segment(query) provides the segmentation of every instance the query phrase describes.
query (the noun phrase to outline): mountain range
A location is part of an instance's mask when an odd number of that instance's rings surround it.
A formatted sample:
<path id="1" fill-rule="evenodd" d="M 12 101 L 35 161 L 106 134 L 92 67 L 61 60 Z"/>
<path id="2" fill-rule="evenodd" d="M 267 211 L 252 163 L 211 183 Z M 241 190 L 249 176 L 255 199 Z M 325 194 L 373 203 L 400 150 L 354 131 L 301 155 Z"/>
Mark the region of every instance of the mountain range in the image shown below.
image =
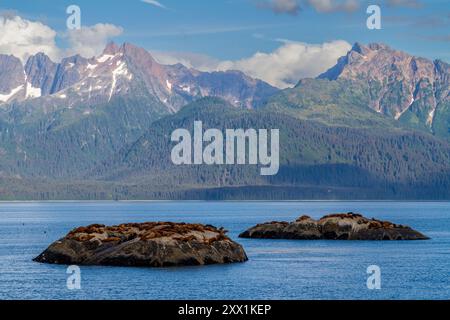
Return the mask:
<path id="1" fill-rule="evenodd" d="M 440 60 L 432 61 L 423 58 L 411 56 L 403 52 L 394 50 L 385 45 L 379 44 L 372 44 L 365 46 L 357 43 L 347 55 L 339 60 L 336 66 L 319 76 L 319 79 L 337 80 L 344 79 L 359 82 L 369 90 L 370 96 L 369 107 L 377 112 L 419 129 L 427 130 L 437 135 L 448 139 L 449 135 L 450 79 L 450 65 Z"/>
<path id="2" fill-rule="evenodd" d="M 216 72 L 203 72 L 180 65 L 161 65 L 145 50 L 130 44 L 118 45 L 110 43 L 100 56 L 89 59 L 74 55 L 56 64 L 42 52 L 30 57 L 24 64 L 14 56 L 0 55 L 0 199 L 315 199 L 450 199 L 450 65 L 442 61 L 432 61 L 395 50 L 383 44 L 356 44 L 335 66 L 314 79 L 301 79 L 294 88 L 280 90 L 238 71 Z M 257 166 L 175 166 L 170 162 L 171 132 L 179 127 L 192 130 L 194 121 L 203 121 L 205 128 L 280 128 L 280 173 L 272 177 L 260 177 Z"/>
<path id="3" fill-rule="evenodd" d="M 0 103 L 13 103 L 34 100 L 34 104 L 51 109 L 55 109 L 62 105 L 69 108 L 107 103 L 116 97 L 147 95 L 154 97 L 168 113 L 174 113 L 188 103 L 205 96 L 215 96 L 220 97 L 237 107 L 253 108 L 263 104 L 277 89 L 259 80 L 253 79 L 238 71 L 205 73 L 185 67 L 180 64 L 168 66 L 159 64 L 146 50 L 127 43 L 119 47 L 114 43 L 109 43 L 101 56 L 89 59 L 84 58 L 78 55 L 66 58 L 59 63 L 52 62 L 49 57 L 42 53 L 31 56 L 24 65 L 14 56 L 0 55 Z"/>

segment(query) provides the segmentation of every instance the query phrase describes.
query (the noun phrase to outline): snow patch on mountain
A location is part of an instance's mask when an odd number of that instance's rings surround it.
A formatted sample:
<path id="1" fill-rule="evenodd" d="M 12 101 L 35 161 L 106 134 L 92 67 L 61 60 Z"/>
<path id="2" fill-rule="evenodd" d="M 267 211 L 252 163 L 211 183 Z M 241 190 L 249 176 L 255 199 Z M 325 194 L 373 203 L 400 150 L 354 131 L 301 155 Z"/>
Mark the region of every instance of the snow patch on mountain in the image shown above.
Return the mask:
<path id="1" fill-rule="evenodd" d="M 116 88 L 118 76 L 119 78 L 122 74 L 124 76 L 128 75 L 128 71 L 125 62 L 119 60 L 119 61 L 116 62 L 117 67 L 112 72 L 112 81 L 111 88 L 108 101 L 110 101 Z"/>
<path id="2" fill-rule="evenodd" d="M 91 64 L 89 62 L 86 68 L 89 70 L 93 70 L 97 68 L 98 64 Z"/>
<path id="3" fill-rule="evenodd" d="M 12 91 L 8 94 L 0 94 L 0 102 L 7 102 L 23 89 L 25 87 L 22 85 L 19 86 L 11 90 Z"/>
<path id="4" fill-rule="evenodd" d="M 168 80 L 166 80 L 166 85 L 169 91 L 171 92 L 172 91 L 172 87 L 173 87 L 171 82 Z"/>
<path id="5" fill-rule="evenodd" d="M 97 60 L 99 63 L 103 63 L 115 57 L 114 56 L 114 55 L 105 54 L 97 58 Z"/>
<path id="6" fill-rule="evenodd" d="M 433 123 L 435 115 L 436 110 L 435 108 L 431 110 L 428 116 L 427 121 L 427 125 L 431 126 L 432 124 L 433 126 Z"/>
<path id="7" fill-rule="evenodd" d="M 29 82 L 27 82 L 26 93 L 26 98 L 36 98 L 41 97 L 42 93 L 41 92 L 41 88 L 37 88 L 33 87 L 33 85 Z"/>
<path id="8" fill-rule="evenodd" d="M 4 92 L 20 84 L 22 86 L 13 91 L 0 95 L 0 103 L 11 103 L 13 99 L 19 102 L 26 100 L 39 99 L 38 104 L 44 108 L 66 108 L 70 106 L 85 108 L 89 106 L 102 104 L 111 101 L 115 95 L 120 96 L 130 95 L 143 97 L 148 95 L 165 105 L 168 112 L 175 113 L 188 103 L 205 96 L 212 96 L 221 97 L 237 107 L 253 108 L 259 106 L 278 90 L 264 82 L 247 77 L 243 73 L 234 71 L 226 72 L 202 72 L 180 65 L 163 65 L 158 63 L 147 50 L 129 44 L 125 44 L 121 46 L 109 45 L 100 56 L 89 59 L 78 56 L 65 58 L 61 63 L 54 63 L 44 54 L 38 54 L 29 58 L 26 67 L 22 65 L 19 59 L 3 58 L 9 66 L 16 64 L 17 74 L 13 80 L 7 78 L 3 87 Z M 60 99 L 68 99 L 63 106 Z"/>

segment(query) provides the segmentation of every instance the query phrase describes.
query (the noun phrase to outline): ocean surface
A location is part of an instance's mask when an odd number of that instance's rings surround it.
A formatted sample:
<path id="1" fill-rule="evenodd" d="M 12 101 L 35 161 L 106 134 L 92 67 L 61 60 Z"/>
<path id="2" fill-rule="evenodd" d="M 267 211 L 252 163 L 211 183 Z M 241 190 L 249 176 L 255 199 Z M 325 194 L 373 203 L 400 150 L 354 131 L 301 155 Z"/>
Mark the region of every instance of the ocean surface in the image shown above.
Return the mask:
<path id="1" fill-rule="evenodd" d="M 450 202 L 78 202 L 28 202 L 24 203 L 0 203 L 0 299 L 228 299 L 450 299 Z M 31 260 L 54 241 L 62 237 L 73 228 L 94 223 L 113 224 L 145 221 L 159 221 L 192 222 L 222 226 L 230 231 L 229 235 L 243 245 L 249 257 L 249 261 L 241 264 L 159 269 L 108 267 L 81 267 L 81 290 L 68 290 L 66 283 L 67 279 L 66 266 L 48 265 L 36 263 Z M 258 223 L 275 220 L 291 221 L 304 214 L 317 218 L 329 213 L 349 211 L 360 212 L 367 216 L 409 225 L 433 239 L 428 241 L 382 242 L 358 241 L 295 241 L 239 239 L 237 234 Z M 371 264 L 381 267 L 381 290 L 371 290 L 367 289 L 367 269 Z"/>

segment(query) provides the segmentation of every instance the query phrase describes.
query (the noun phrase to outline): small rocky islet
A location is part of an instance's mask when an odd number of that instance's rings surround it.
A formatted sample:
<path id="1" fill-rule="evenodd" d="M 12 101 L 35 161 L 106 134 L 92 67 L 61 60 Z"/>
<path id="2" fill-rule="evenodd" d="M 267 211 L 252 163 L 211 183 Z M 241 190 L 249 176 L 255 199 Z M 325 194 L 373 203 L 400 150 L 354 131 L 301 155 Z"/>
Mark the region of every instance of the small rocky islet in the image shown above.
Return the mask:
<path id="1" fill-rule="evenodd" d="M 388 221 L 382 221 L 374 219 L 369 219 L 360 214 L 354 213 L 346 213 L 342 214 L 333 214 L 327 215 L 316 221 L 310 217 L 305 215 L 293 222 L 279 222 L 275 221 L 257 225 L 240 234 L 239 238 L 272 239 L 312 240 L 416 240 L 426 240 L 430 238 L 417 231 L 407 226 L 395 224 Z"/>
<path id="2" fill-rule="evenodd" d="M 115 226 L 107 226 L 98 224 L 77 228 L 68 233 L 65 237 L 53 243 L 43 252 L 33 260 L 41 263 L 60 264 L 149 267 L 193 266 L 244 262 L 248 260 L 246 253 L 241 245 L 233 241 L 226 235 L 227 231 L 223 229 L 208 225 L 165 222 L 149 222 L 123 224 Z M 240 234 L 239 238 L 270 239 L 315 240 L 426 240 L 430 238 L 409 227 L 379 220 L 366 218 L 360 214 L 352 213 L 326 215 L 317 221 L 308 216 L 303 216 L 293 222 L 270 222 L 257 225 Z"/>
<path id="3" fill-rule="evenodd" d="M 190 266 L 233 263 L 244 262 L 248 260 L 246 253 L 241 245 L 231 240 L 226 234 L 226 230 L 207 225 L 164 222 L 151 222 L 147 223 L 133 223 L 114 226 L 96 225 L 76 228 L 63 238 L 50 245 L 47 249 L 33 260 L 37 262 L 53 264 L 76 265 L 128 266 L 139 267 L 157 267 Z"/>

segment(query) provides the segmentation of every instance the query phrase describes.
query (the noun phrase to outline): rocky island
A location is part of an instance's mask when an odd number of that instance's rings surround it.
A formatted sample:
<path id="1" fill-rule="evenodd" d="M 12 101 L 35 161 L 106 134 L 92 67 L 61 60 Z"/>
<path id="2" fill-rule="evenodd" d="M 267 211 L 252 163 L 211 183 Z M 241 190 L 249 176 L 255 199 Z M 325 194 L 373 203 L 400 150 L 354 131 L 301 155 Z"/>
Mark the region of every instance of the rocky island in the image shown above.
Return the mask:
<path id="1" fill-rule="evenodd" d="M 161 222 L 150 222 L 148 223 L 140 223 L 123 224 L 116 226 L 92 225 L 75 229 L 66 236 L 50 245 L 44 252 L 33 260 L 37 262 L 55 264 L 97 265 L 116 266 L 159 267 L 206 265 L 231 263 L 248 261 L 247 256 L 243 247 L 226 236 L 226 230 L 207 225 Z"/>
<path id="2" fill-rule="evenodd" d="M 419 232 L 414 230 L 407 226 L 399 225 L 386 221 L 381 221 L 364 217 L 360 214 L 350 213 L 344 214 L 333 214 L 322 217 L 320 220 L 315 220 L 308 216 L 303 216 L 291 223 L 287 222 L 271 222 L 257 225 L 240 234 L 240 238 L 277 239 L 317 240 L 427 240 L 429 238 Z"/>

